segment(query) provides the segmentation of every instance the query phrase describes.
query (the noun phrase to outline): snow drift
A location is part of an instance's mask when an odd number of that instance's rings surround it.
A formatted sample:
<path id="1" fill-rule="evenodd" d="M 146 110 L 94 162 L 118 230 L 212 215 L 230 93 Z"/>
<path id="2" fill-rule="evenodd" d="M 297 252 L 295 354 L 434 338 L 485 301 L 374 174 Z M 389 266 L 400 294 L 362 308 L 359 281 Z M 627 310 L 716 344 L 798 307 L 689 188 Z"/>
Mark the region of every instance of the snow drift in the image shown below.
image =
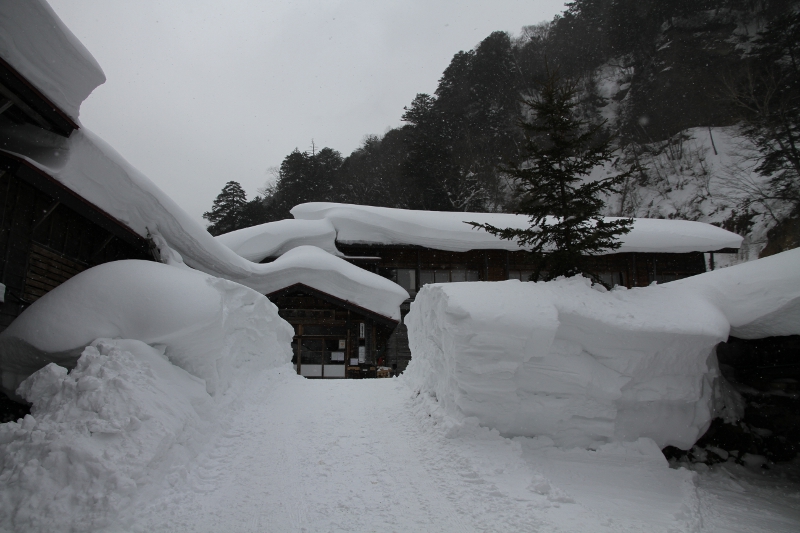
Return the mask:
<path id="1" fill-rule="evenodd" d="M 0 336 L 3 388 L 32 404 L 31 414 L 17 422 L 0 425 L 0 531 L 89 531 L 115 524 L 122 511 L 143 503 L 186 472 L 185 468 L 214 433 L 224 426 L 226 414 L 237 405 L 240 389 L 250 386 L 269 387 L 270 370 L 290 372 L 292 328 L 278 316 L 277 308 L 262 294 L 241 285 L 194 271 L 152 262 L 130 260 L 103 264 L 77 275 L 36 301 Z"/>
<path id="2" fill-rule="evenodd" d="M 477 418 L 481 424 L 514 436 L 546 436 L 560 446 L 592 446 L 611 441 L 633 441 L 641 437 L 653 439 L 659 446 L 691 447 L 706 429 L 713 416 L 713 382 L 717 375 L 714 347 L 731 333 L 754 338 L 758 336 L 800 334 L 800 249 L 660 286 L 608 292 L 581 277 L 544 283 L 510 281 L 490 283 L 462 283 L 425 286 L 418 295 L 406 320 L 413 357 L 405 374 L 413 387 L 433 394 L 452 414 Z"/>
<path id="3" fill-rule="evenodd" d="M 127 260 L 103 264 L 80 273 L 39 299 L 21 314 L 0 336 L 1 371 L 4 391 L 12 394 L 22 380 L 52 360 L 71 368 L 84 348 L 97 338 L 123 338 L 134 339 L 153 345 L 164 345 L 166 355 L 172 363 L 204 381 L 209 394 L 220 394 L 229 387 L 236 374 L 286 363 L 291 359 L 290 343 L 293 329 L 278 316 L 277 308 L 264 296 L 249 288 L 198 272 L 146 261 Z"/>
<path id="4" fill-rule="evenodd" d="M 87 531 L 101 528 L 132 503 L 144 486 L 155 483 L 176 464 L 191 458 L 202 441 L 199 436 L 210 428 L 210 418 L 214 407 L 202 381 L 170 363 L 159 351 L 139 341 L 100 339 L 85 348 L 75 368 L 69 374 L 64 367 L 51 364 L 35 373 L 20 386 L 19 393 L 33 404 L 32 413 L 19 421 L 0 425 L 0 529 L 11 531 Z"/>

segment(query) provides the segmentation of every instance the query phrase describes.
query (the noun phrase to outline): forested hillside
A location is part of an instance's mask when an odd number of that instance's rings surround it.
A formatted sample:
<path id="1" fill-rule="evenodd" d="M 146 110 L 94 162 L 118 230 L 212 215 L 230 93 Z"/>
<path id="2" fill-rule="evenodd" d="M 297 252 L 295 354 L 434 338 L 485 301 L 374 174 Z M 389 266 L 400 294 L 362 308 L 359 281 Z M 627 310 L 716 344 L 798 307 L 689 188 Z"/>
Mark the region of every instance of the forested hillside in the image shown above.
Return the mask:
<path id="1" fill-rule="evenodd" d="M 426 210 L 515 211 L 511 183 L 503 169 L 525 161 L 522 121 L 528 112 L 522 98 L 535 93 L 548 68 L 581 85 L 579 111 L 589 123 L 600 123 L 615 142 L 617 158 L 593 175 L 612 174 L 632 165 L 640 169 L 607 203 L 607 214 L 708 220 L 748 236 L 746 253 L 757 254 L 765 246 L 767 231 L 773 227 L 771 247 L 778 250 L 798 245 L 800 145 L 796 143 L 800 110 L 800 19 L 796 0 L 577 0 L 552 21 L 525 27 L 517 37 L 500 31 L 490 34 L 472 50 L 457 52 L 442 75 L 434 95 L 418 94 L 401 115 L 405 125 L 380 136 L 367 136 L 359 148 L 346 157 L 330 148 L 288 154 L 260 196 L 248 202 L 242 193 L 230 202 L 219 199 L 207 217 L 213 224 L 208 230 L 216 234 L 259 223 L 290 217 L 289 208 L 306 201 L 331 201 Z"/>

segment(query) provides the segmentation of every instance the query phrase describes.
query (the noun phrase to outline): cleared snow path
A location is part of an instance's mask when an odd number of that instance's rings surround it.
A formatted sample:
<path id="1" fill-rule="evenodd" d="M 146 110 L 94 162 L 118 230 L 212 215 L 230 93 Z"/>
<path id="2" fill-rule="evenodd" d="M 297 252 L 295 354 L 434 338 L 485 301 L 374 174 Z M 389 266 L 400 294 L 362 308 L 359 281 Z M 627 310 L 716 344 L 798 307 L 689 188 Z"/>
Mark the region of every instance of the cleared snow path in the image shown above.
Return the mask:
<path id="1" fill-rule="evenodd" d="M 608 460 L 587 469 L 587 457 L 538 448 L 535 439 L 505 439 L 472 423 L 458 424 L 443 416 L 435 400 L 416 395 L 400 380 L 311 381 L 282 373 L 280 385 L 248 390 L 226 432 L 212 439 L 206 450 L 187 471 L 173 476 L 174 484 L 152 504 L 127 519 L 126 530 L 184 532 L 471 532 L 475 531 L 608 532 L 716 531 L 702 527 L 701 511 L 716 516 L 733 511 L 713 499 L 700 504 L 689 472 L 659 468 L 636 448 L 608 452 Z M 799 524 L 788 517 L 782 525 Z M 751 531 L 768 531 L 755 526 Z"/>

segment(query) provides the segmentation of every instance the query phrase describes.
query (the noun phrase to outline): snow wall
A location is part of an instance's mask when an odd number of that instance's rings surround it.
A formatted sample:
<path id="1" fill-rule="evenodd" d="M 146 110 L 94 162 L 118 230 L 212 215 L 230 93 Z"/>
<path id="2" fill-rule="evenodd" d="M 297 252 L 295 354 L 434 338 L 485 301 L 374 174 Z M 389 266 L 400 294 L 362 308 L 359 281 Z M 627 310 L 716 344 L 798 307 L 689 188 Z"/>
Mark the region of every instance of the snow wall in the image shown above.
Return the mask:
<path id="1" fill-rule="evenodd" d="M 406 320 L 413 359 L 405 373 L 412 388 L 433 394 L 448 411 L 462 417 L 476 417 L 481 425 L 497 429 L 506 436 L 548 436 L 559 446 L 592 447 L 605 442 L 652 438 L 661 448 L 670 444 L 687 450 L 704 433 L 713 417 L 714 380 L 717 376 L 714 346 L 727 339 L 732 323 L 735 331 L 753 331 L 752 325 L 762 324 L 780 315 L 783 335 L 800 333 L 800 249 L 769 258 L 660 286 L 607 292 L 581 277 L 544 283 L 515 281 L 427 285 L 420 291 Z M 762 328 L 762 332 L 775 334 L 775 328 Z"/>

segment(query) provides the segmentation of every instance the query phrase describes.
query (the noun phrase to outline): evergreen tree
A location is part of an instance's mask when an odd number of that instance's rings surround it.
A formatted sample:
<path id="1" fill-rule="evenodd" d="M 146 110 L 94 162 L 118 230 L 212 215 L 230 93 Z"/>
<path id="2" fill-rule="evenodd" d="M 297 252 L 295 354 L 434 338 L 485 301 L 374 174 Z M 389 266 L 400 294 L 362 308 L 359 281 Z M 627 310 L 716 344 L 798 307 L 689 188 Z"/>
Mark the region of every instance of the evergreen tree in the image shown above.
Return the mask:
<path id="1" fill-rule="evenodd" d="M 751 70 L 745 80 L 737 87 L 732 88 L 733 99 L 745 112 L 746 123 L 743 130 L 759 151 L 762 159 L 755 170 L 768 179 L 768 186 L 764 189 L 758 188 L 748 200 L 766 205 L 777 202 L 789 206 L 794 215 L 800 215 L 800 11 L 795 11 L 770 23 L 755 41 L 751 56 L 755 59 L 756 71 Z"/>
<path id="2" fill-rule="evenodd" d="M 246 193 L 238 182 L 229 180 L 223 188 L 221 192 L 214 201 L 211 211 L 203 214 L 203 217 L 211 223 L 207 229 L 213 235 L 220 235 L 243 227 L 242 222 L 242 214 L 243 210 L 247 204 Z"/>
<path id="3" fill-rule="evenodd" d="M 534 279 L 576 275 L 582 272 L 582 256 L 615 250 L 621 245 L 617 237 L 630 231 L 632 219 L 604 220 L 601 214 L 604 206 L 603 196 L 612 192 L 633 173 L 633 169 L 615 176 L 593 181 L 586 180 L 593 168 L 612 159 L 611 138 L 603 131 L 603 123 L 592 124 L 581 118 L 577 109 L 578 83 L 561 79 L 557 70 L 547 70 L 545 81 L 540 85 L 538 95 L 522 100 L 534 115 L 532 119 L 519 121 L 526 137 L 527 158 L 522 162 L 503 168 L 514 179 L 517 201 L 515 213 L 529 215 L 531 227 L 527 229 L 499 228 L 489 224 L 472 224 L 504 239 L 514 240 L 534 254 L 538 264 Z"/>

